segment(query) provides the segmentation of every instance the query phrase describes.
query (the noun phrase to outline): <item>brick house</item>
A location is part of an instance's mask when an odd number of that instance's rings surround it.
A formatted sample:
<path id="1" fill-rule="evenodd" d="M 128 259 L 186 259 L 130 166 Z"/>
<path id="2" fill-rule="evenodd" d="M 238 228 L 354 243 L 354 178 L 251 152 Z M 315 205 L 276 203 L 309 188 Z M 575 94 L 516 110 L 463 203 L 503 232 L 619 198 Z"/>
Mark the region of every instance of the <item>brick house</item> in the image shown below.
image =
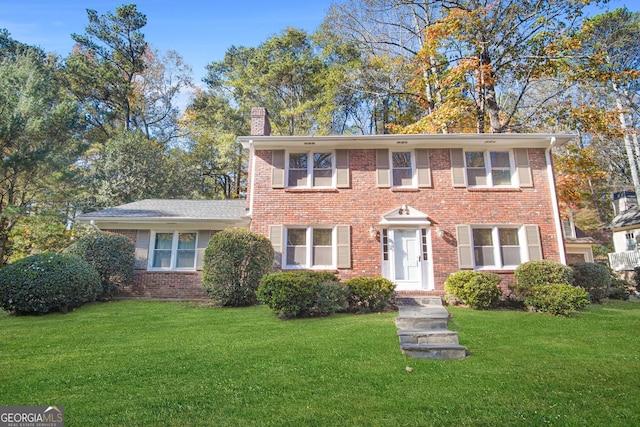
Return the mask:
<path id="1" fill-rule="evenodd" d="M 132 287 L 125 290 L 125 296 L 131 296 L 170 299 L 201 299 L 207 297 L 201 286 L 201 274 L 204 251 L 212 234 L 230 227 L 248 228 L 250 220 L 246 213 L 246 200 L 181 200 L 149 199 L 113 207 L 79 216 L 78 222 L 91 224 L 103 231 L 111 232 L 127 236 L 135 245 L 135 267 Z"/>
<path id="2" fill-rule="evenodd" d="M 360 276 L 382 276 L 395 282 L 400 293 L 442 293 L 445 279 L 452 273 L 465 268 L 493 272 L 502 276 L 504 288 L 513 281 L 514 268 L 525 261 L 546 258 L 566 264 L 566 256 L 554 182 L 551 151 L 575 137 L 563 134 L 492 134 L 271 136 L 266 109 L 254 108 L 252 112 L 252 135 L 240 137 L 239 141 L 249 152 L 248 207 L 252 230 L 269 237 L 276 251 L 276 269 L 314 269 L 335 271 L 343 279 Z"/>
<path id="3" fill-rule="evenodd" d="M 335 271 L 342 279 L 363 276 L 382 276 L 394 281 L 400 294 L 442 294 L 445 280 L 452 273 L 465 268 L 493 272 L 502 276 L 504 289 L 512 282 L 515 268 L 524 261 L 546 258 L 566 264 L 567 256 L 555 190 L 551 150 L 575 137 L 563 134 L 489 134 L 272 136 L 267 113 L 264 108 L 253 108 L 251 134 L 237 139 L 249 152 L 247 200 L 145 200 L 78 216 L 80 222 L 91 223 L 103 230 L 127 235 L 136 245 L 136 270 L 130 295 L 158 298 L 202 298 L 201 278 L 202 256 L 211 234 L 228 227 L 245 227 L 269 237 L 276 252 L 276 270 L 311 269 Z"/>

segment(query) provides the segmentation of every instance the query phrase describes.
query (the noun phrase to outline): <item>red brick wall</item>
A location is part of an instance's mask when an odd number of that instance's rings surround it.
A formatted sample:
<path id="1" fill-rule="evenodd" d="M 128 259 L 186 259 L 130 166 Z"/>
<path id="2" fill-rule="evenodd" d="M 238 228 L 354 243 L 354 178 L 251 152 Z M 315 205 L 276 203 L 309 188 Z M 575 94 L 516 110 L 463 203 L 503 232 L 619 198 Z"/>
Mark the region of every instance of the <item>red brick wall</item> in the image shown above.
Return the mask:
<path id="1" fill-rule="evenodd" d="M 352 268 L 338 271 L 341 278 L 380 275 L 380 246 L 377 240 L 370 237 L 368 229 L 373 225 L 377 230 L 382 215 L 405 204 L 426 213 L 433 225 L 437 225 L 445 232 L 442 238 L 432 232 L 432 255 L 435 290 L 442 290 L 444 282 L 450 273 L 458 271 L 457 245 L 455 226 L 459 224 L 537 224 L 540 229 L 543 257 L 547 259 L 560 260 L 544 149 L 529 149 L 529 156 L 534 184 L 533 188 L 510 189 L 478 189 L 454 188 L 452 184 L 449 149 L 430 149 L 430 154 L 433 188 L 405 190 L 396 190 L 376 187 L 376 152 L 371 149 L 350 149 L 349 161 L 351 178 L 351 188 L 325 191 L 272 189 L 270 184 L 271 170 L 271 151 L 256 150 L 254 190 L 251 229 L 268 236 L 268 226 L 283 224 L 352 225 Z M 504 286 L 513 280 L 512 272 L 501 272 Z"/>
<path id="2" fill-rule="evenodd" d="M 163 299 L 180 299 L 184 300 L 199 299 L 206 299 L 208 298 L 201 285 L 201 271 L 179 272 L 163 272 L 140 270 L 134 271 L 133 285 L 122 293 L 122 296 L 139 297 Z"/>

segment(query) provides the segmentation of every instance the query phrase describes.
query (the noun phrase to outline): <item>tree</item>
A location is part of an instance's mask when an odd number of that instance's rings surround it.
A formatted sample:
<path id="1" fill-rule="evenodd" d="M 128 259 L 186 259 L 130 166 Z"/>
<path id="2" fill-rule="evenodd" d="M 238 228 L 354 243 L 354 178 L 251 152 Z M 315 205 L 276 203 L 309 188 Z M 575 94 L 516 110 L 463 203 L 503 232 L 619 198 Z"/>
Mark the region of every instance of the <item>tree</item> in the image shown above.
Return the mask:
<path id="1" fill-rule="evenodd" d="M 12 251 L 11 232 L 18 222 L 35 209 L 51 192 L 55 192 L 55 186 L 66 179 L 64 171 L 70 169 L 83 148 L 76 136 L 80 124 L 78 110 L 75 103 L 64 99 L 57 68 L 36 49 L 29 49 L 0 60 L 0 156 L 0 263 L 5 264 Z"/>
<path id="2" fill-rule="evenodd" d="M 189 141 L 185 152 L 181 155 L 185 168 L 183 169 L 185 182 L 190 182 L 191 197 L 202 198 L 222 198 L 227 199 L 241 197 L 246 191 L 246 154 L 241 146 L 237 141 L 237 135 L 247 134 L 249 130 L 248 122 L 240 111 L 231 107 L 229 100 L 220 95 L 200 91 L 184 113 L 181 124 L 185 132 L 189 134 Z"/>
<path id="3" fill-rule="evenodd" d="M 583 26 L 573 39 L 578 44 L 574 61 L 568 64 L 567 75 L 573 81 L 579 81 L 584 88 L 587 81 L 591 88 L 591 92 L 602 93 L 596 99 L 600 102 L 597 106 L 598 113 L 606 115 L 610 111 L 615 111 L 619 127 L 608 133 L 612 139 L 623 138 L 628 165 L 628 170 L 636 193 L 640 195 L 640 186 L 639 169 L 640 147 L 637 140 L 638 106 L 637 98 L 640 87 L 640 13 L 632 13 L 624 7 L 595 16 L 585 21 Z"/>
<path id="4" fill-rule="evenodd" d="M 100 132 L 104 141 L 115 133 L 119 126 L 127 130 L 137 127 L 133 105 L 136 105 L 134 82 L 145 70 L 145 54 L 148 46 L 140 29 L 146 25 L 146 16 L 137 10 L 134 4 L 117 7 L 115 14 L 110 12 L 100 16 L 95 10 L 87 9 L 89 24 L 86 28 L 86 35 L 71 34 L 77 44 L 66 62 L 67 74 L 71 90 L 82 104 L 88 119 Z"/>
<path id="5" fill-rule="evenodd" d="M 359 109 L 354 116 L 364 133 L 388 133 L 391 122 L 403 126 L 416 121 L 422 113 L 416 101 L 415 90 L 409 87 L 409 82 L 414 78 L 412 62 L 424 44 L 424 29 L 435 20 L 434 11 L 429 2 L 410 2 L 394 0 L 351 0 L 332 5 L 320 31 L 329 34 L 340 39 L 341 43 L 355 46 L 359 54 L 360 66 L 345 75 L 344 84 L 350 88 Z M 423 88 L 430 99 L 436 99 L 435 87 L 430 85 Z M 424 70 L 427 75 L 436 70 L 430 67 Z M 434 79 L 424 78 L 425 82 Z"/>
<path id="6" fill-rule="evenodd" d="M 184 63 L 183 58 L 175 51 L 168 51 L 164 54 L 158 51 L 148 48 L 144 55 L 145 69 L 140 75 L 136 76 L 132 84 L 133 89 L 132 104 L 132 120 L 136 127 L 144 132 L 147 138 L 153 138 L 164 144 L 181 136 L 178 123 L 180 113 L 176 103 L 177 98 L 182 94 L 184 90 L 192 88 L 191 73 L 191 67 Z"/>
<path id="7" fill-rule="evenodd" d="M 224 61 L 208 64 L 208 74 L 205 80 L 212 92 L 229 95 L 245 111 L 249 111 L 251 106 L 258 105 L 267 108 L 271 114 L 273 131 L 285 135 L 326 133 L 326 129 L 318 129 L 315 119 L 320 103 L 323 85 L 322 78 L 325 65 L 315 51 L 312 41 L 304 31 L 288 27 L 283 33 L 272 37 L 256 48 L 232 47 L 226 51 Z"/>
<path id="8" fill-rule="evenodd" d="M 128 131 L 124 130 L 108 140 L 101 155 L 93 165 L 96 177 L 95 183 L 96 207 L 104 207 L 127 203 L 148 198 L 166 198 L 175 196 L 176 188 L 174 184 L 180 179 L 174 181 L 175 176 L 167 166 L 167 155 L 164 145 L 154 140 L 148 139 L 141 131 Z"/>
<path id="9" fill-rule="evenodd" d="M 558 47 L 575 27 L 588 0 L 452 0 L 353 0 L 348 8 L 334 8 L 332 17 L 341 23 L 342 34 L 348 34 L 346 29 L 375 53 L 383 49 L 393 57 L 402 57 L 414 64 L 414 78 L 410 87 L 413 95 L 422 107 L 424 117 L 409 127 L 396 126 L 395 132 L 486 132 L 522 131 L 526 129 L 526 123 L 518 117 L 523 108 L 542 108 L 544 103 L 529 104 L 528 94 L 547 76 L 553 76 L 557 67 L 556 62 L 562 59 Z"/>
<path id="10" fill-rule="evenodd" d="M 16 59 L 17 55 L 26 53 L 26 51 L 31 51 L 42 56 L 42 52 L 38 49 L 34 47 L 24 44 L 11 38 L 10 33 L 5 29 L 0 28 L 0 60 L 7 58 Z"/>

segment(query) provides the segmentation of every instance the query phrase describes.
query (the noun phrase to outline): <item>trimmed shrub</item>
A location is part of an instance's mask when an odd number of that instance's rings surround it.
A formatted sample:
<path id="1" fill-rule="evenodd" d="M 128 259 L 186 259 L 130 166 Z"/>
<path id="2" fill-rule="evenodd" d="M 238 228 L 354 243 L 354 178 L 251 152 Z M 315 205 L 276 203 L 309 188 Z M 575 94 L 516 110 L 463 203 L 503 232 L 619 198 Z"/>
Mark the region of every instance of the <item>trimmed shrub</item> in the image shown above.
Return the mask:
<path id="1" fill-rule="evenodd" d="M 315 290 L 315 300 L 313 305 L 308 311 L 309 315 L 314 316 L 328 316 L 337 312 L 343 312 L 347 310 L 348 304 L 349 289 L 345 284 L 335 281 L 317 283 Z"/>
<path id="2" fill-rule="evenodd" d="M 69 310 L 95 300 L 97 295 L 101 293 L 100 275 L 86 261 L 75 255 L 69 254 L 45 253 L 24 258 L 13 263 L 0 270 L 0 303 L 3 309 L 20 314 L 40 314 L 58 310 L 65 313 Z"/>
<path id="3" fill-rule="evenodd" d="M 393 304 L 394 297 L 395 285 L 390 281 L 381 277 L 359 277 L 348 280 L 344 282 L 349 289 L 349 311 L 363 313 L 378 312 L 386 310 L 389 306 Z"/>
<path id="4" fill-rule="evenodd" d="M 572 265 L 573 273 L 573 282 L 575 286 L 578 286 L 584 289 L 588 292 L 592 303 L 598 303 L 607 296 L 611 283 L 611 274 L 608 268 L 602 265 L 594 263 L 585 262 Z"/>
<path id="5" fill-rule="evenodd" d="M 513 292 L 513 298 L 519 301 L 524 301 L 530 294 L 533 286 L 557 283 L 563 283 L 571 285 L 573 280 L 572 277 L 573 270 L 567 266 L 552 260 L 536 260 L 526 262 L 517 267 L 514 272 L 515 284 L 508 286 Z"/>
<path id="6" fill-rule="evenodd" d="M 618 276 L 610 269 L 611 277 L 611 286 L 608 291 L 607 297 L 611 299 L 625 300 L 629 299 L 631 292 L 628 290 L 631 288 L 631 284 L 627 281 L 623 279 Z"/>
<path id="7" fill-rule="evenodd" d="M 328 283 L 337 283 L 338 280 L 334 273 L 324 272 L 304 271 L 300 270 L 268 274 L 263 277 L 257 291 L 257 298 L 268 306 L 281 318 L 285 319 L 312 315 L 314 305 L 318 311 L 330 311 L 335 301 L 332 297 Z M 322 295 L 323 302 L 318 307 L 318 295 L 319 289 Z"/>
<path id="8" fill-rule="evenodd" d="M 274 250 L 269 240 L 262 235 L 243 229 L 229 229 L 217 233 L 212 236 L 205 251 L 204 258 L 202 284 L 204 290 L 212 300 L 223 306 L 231 306 L 236 307 L 252 305 L 257 303 L 256 291 L 263 276 L 273 270 Z"/>
<path id="9" fill-rule="evenodd" d="M 530 288 L 530 294 L 525 301 L 525 305 L 532 307 L 539 311 L 556 315 L 567 316 L 589 305 L 589 294 L 584 289 L 564 283 L 556 283 L 552 284 L 535 285 Z"/>
<path id="10" fill-rule="evenodd" d="M 474 271 L 459 271 L 450 275 L 445 282 L 444 287 L 446 292 L 451 295 L 460 300 L 465 304 L 474 309 L 487 309 L 497 305 L 503 295 L 498 285 L 502 279 L 497 274 L 493 273 Z"/>
<path id="11" fill-rule="evenodd" d="M 461 297 L 464 293 L 464 288 L 467 283 L 475 276 L 477 272 L 472 270 L 463 270 L 450 274 L 445 281 L 444 285 L 444 289 L 447 294 L 461 301 L 462 301 L 462 297 Z"/>
<path id="12" fill-rule="evenodd" d="M 79 256 L 90 264 L 98 273 L 101 279 L 102 291 L 97 297 L 98 300 L 107 300 L 117 295 L 122 288 L 131 285 L 133 276 L 135 257 L 135 246 L 126 236 L 107 232 L 94 232 L 81 237 L 64 251 Z"/>

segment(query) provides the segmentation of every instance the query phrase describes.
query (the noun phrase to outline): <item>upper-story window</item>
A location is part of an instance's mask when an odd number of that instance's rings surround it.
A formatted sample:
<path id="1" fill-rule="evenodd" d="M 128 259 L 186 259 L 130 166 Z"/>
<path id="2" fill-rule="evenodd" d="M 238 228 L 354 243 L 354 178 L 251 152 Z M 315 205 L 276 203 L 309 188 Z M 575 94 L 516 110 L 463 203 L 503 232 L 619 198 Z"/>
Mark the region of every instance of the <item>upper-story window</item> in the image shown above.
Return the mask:
<path id="1" fill-rule="evenodd" d="M 376 175 L 377 187 L 381 188 L 412 189 L 431 187 L 431 171 L 429 150 L 424 148 L 417 148 L 413 150 L 400 150 L 376 149 Z"/>
<path id="2" fill-rule="evenodd" d="M 409 187 L 414 186 L 414 162 L 411 150 L 404 152 L 391 152 L 392 186 L 395 187 Z"/>
<path id="3" fill-rule="evenodd" d="M 287 187 L 330 187 L 334 185 L 334 156 L 332 152 L 307 152 L 305 153 L 289 153 L 287 166 Z"/>
<path id="4" fill-rule="evenodd" d="M 629 251 L 633 251 L 637 250 L 638 244 L 637 246 L 637 241 L 635 237 L 634 232 L 627 232 L 629 233 L 625 233 L 626 246 L 626 250 Z"/>
<path id="5" fill-rule="evenodd" d="M 514 173 L 514 169 L 510 151 L 467 151 L 465 154 L 465 162 L 467 174 L 467 182 L 469 186 L 480 186 L 484 187 L 503 186 L 511 186 Z"/>

